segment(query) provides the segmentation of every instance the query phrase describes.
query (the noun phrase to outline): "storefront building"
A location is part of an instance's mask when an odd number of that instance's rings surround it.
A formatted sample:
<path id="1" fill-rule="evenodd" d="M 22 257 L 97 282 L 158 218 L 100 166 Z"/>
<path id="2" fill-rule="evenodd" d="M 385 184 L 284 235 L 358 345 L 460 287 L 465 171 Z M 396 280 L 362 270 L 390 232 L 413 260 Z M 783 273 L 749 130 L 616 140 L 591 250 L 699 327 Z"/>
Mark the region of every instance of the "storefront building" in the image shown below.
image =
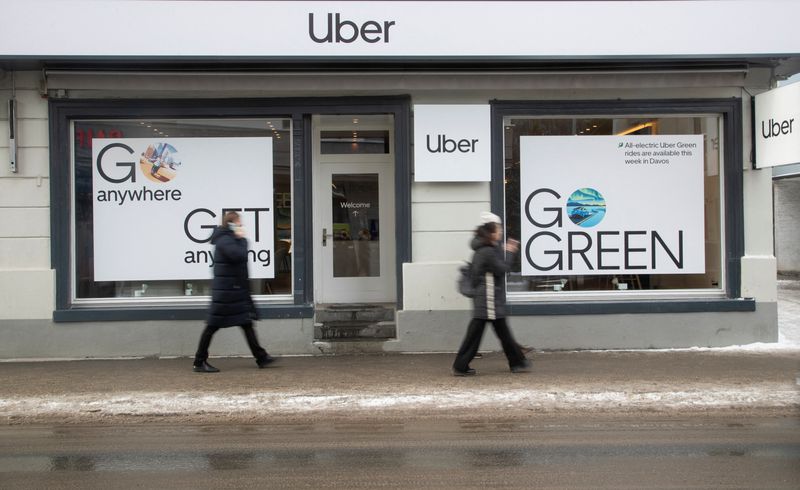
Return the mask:
<path id="1" fill-rule="evenodd" d="M 469 244 L 481 212 L 490 210 L 503 218 L 506 236 L 520 240 L 522 252 L 507 281 L 511 325 L 520 342 L 544 349 L 718 346 L 778 340 L 776 266 L 773 238 L 772 169 L 757 165 L 753 98 L 800 70 L 800 43 L 789 34 L 800 6 L 784 1 L 603 2 L 165 2 L 13 2 L 0 7 L 15 22 L 0 35 L 0 358 L 154 356 L 188 356 L 194 352 L 208 306 L 212 259 L 209 233 L 226 209 L 240 210 L 249 235 L 251 288 L 260 313 L 259 333 L 271 354 L 455 351 L 470 319 L 470 302 L 456 291 L 457 268 L 472 256 Z M 247 354 L 239 332 L 219 332 L 211 355 Z M 797 125 L 788 121 L 776 121 L 778 138 Z M 483 347 L 498 348 L 489 335 Z"/>

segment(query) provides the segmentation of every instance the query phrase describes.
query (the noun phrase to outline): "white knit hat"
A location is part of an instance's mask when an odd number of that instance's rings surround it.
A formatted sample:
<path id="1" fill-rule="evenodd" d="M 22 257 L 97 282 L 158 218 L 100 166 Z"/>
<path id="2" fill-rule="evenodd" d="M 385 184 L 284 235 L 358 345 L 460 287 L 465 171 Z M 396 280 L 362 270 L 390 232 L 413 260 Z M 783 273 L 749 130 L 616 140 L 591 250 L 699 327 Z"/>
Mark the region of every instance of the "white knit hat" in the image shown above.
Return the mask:
<path id="1" fill-rule="evenodd" d="M 482 212 L 480 215 L 481 224 L 494 223 L 501 224 L 502 222 L 499 216 L 490 212 Z"/>

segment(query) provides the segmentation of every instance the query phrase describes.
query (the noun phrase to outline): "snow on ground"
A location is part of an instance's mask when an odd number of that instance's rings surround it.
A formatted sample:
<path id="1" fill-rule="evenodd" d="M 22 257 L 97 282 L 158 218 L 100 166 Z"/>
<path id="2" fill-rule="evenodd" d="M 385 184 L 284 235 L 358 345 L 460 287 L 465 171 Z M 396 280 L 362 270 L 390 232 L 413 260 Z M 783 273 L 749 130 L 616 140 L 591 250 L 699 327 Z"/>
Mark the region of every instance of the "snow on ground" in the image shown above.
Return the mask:
<path id="1" fill-rule="evenodd" d="M 798 391 L 778 382 L 749 387 L 743 386 L 716 387 L 712 389 L 645 391 L 638 392 L 613 390 L 598 391 L 596 386 L 564 391 L 508 390 L 477 390 L 382 394 L 378 393 L 351 393 L 331 395 L 312 395 L 294 392 L 251 393 L 247 394 L 159 393 L 126 393 L 109 396 L 103 393 L 59 396 L 44 400 L 40 397 L 0 399 L 0 416 L 12 418 L 71 416 L 104 416 L 127 415 L 137 416 L 202 415 L 222 414 L 231 415 L 298 415 L 340 410 L 354 413 L 373 414 L 377 411 L 434 411 L 462 413 L 462 409 L 479 410 L 514 408 L 535 411 L 563 411 L 700 410 L 723 407 L 727 409 L 790 408 L 798 406 Z"/>

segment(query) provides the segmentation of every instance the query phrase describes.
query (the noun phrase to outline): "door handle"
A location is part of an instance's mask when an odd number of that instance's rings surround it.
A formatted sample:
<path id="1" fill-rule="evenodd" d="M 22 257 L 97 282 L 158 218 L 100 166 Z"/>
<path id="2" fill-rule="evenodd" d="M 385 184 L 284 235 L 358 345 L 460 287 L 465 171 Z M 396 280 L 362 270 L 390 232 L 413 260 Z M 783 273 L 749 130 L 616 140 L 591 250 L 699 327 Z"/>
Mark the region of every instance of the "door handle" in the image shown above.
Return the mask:
<path id="1" fill-rule="evenodd" d="M 322 233 L 322 245 L 323 247 L 327 245 L 327 240 L 330 236 L 331 239 L 333 236 L 333 234 L 328 234 L 326 228 L 323 228 Z"/>

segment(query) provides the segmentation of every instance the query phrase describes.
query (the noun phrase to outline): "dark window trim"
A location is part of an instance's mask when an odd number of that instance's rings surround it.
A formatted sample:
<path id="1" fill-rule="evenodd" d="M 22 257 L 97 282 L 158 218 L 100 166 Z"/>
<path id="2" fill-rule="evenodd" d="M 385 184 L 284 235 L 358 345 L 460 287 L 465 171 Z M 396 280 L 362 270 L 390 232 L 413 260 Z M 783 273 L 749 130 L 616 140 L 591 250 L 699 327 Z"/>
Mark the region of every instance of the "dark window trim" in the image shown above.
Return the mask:
<path id="1" fill-rule="evenodd" d="M 296 227 L 293 243 L 295 250 L 294 267 L 293 304 L 267 305 L 258 306 L 261 318 L 309 318 L 313 316 L 313 229 L 313 211 L 306 201 L 312 196 L 311 114 L 394 114 L 395 126 L 396 246 L 397 298 L 398 308 L 402 308 L 402 264 L 411 260 L 411 218 L 410 211 L 411 189 L 410 154 L 410 96 L 388 96 L 384 97 L 355 97 L 256 99 L 97 99 L 51 100 L 49 104 L 51 224 L 51 262 L 56 272 L 56 308 L 52 317 L 56 322 L 169 320 L 197 320 L 205 318 L 207 308 L 167 307 L 75 307 L 71 302 L 71 218 L 72 214 L 71 185 L 70 125 L 73 120 L 89 119 L 192 118 L 232 118 L 287 117 L 293 120 L 293 215 Z"/>
<path id="2" fill-rule="evenodd" d="M 503 119 L 510 116 L 579 116 L 590 115 L 721 114 L 723 119 L 724 198 L 726 281 L 726 298 L 719 299 L 654 301 L 627 300 L 592 302 L 509 302 L 509 313 L 519 315 L 651 313 L 755 311 L 755 300 L 741 298 L 741 259 L 744 253 L 742 121 L 742 100 L 738 98 L 722 99 L 602 100 L 574 101 L 491 101 L 492 161 L 491 210 L 502 217 L 505 209 Z"/>

